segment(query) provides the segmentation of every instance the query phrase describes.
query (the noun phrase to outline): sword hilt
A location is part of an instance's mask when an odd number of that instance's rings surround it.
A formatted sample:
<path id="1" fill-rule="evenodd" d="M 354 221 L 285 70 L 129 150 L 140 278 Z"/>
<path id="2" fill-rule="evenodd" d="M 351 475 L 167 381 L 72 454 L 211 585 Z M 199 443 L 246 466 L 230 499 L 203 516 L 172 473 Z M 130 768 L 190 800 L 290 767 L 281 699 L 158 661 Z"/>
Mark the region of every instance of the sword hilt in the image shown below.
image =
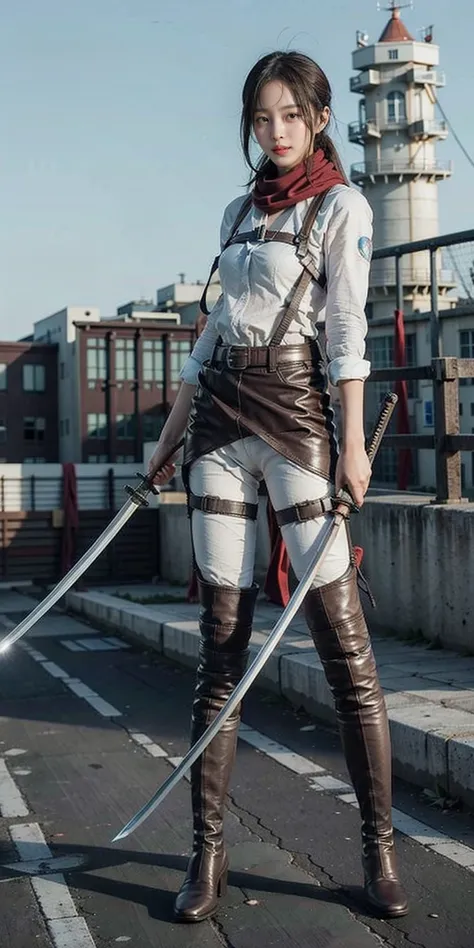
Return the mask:
<path id="1" fill-rule="evenodd" d="M 159 488 L 155 485 L 149 475 L 137 471 L 136 476 L 140 478 L 140 482 L 135 488 L 129 485 L 125 485 L 124 489 L 134 503 L 138 506 L 149 506 L 147 496 L 150 492 L 157 496 L 160 492 Z M 172 456 L 184 445 L 184 438 L 182 438 L 171 450 L 165 458 L 162 466 L 167 463 Z"/>
<path id="2" fill-rule="evenodd" d="M 398 396 L 393 392 L 387 392 L 384 397 L 379 408 L 379 414 L 370 438 L 367 444 L 366 450 L 371 466 L 372 466 L 376 455 L 380 447 L 380 445 L 392 416 L 394 410 L 398 401 Z"/>
<path id="3" fill-rule="evenodd" d="M 394 410 L 398 401 L 398 396 L 393 392 L 388 392 L 384 396 L 379 408 L 379 413 L 369 440 L 366 443 L 366 450 L 370 464 L 372 466 L 391 418 Z M 347 505 L 349 512 L 359 512 L 360 508 L 354 501 L 348 489 L 343 487 L 336 496 L 335 501 Z"/>

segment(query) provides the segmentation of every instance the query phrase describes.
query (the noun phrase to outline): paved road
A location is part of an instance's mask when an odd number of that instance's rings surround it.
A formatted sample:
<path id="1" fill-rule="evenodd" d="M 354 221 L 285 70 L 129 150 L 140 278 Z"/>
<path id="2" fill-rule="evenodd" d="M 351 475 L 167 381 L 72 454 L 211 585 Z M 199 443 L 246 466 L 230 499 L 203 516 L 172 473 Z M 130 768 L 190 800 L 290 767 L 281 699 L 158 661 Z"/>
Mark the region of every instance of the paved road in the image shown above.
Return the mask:
<path id="1" fill-rule="evenodd" d="M 172 901 L 182 879 L 190 838 L 189 785 L 184 781 L 146 824 L 121 844 L 110 844 L 111 837 L 149 796 L 186 749 L 193 674 L 145 651 L 105 641 L 100 632 L 56 612 L 27 637 L 27 649 L 17 645 L 0 661 L 0 900 L 0 948 L 110 948 L 119 944 L 135 948 L 257 948 L 374 948 L 379 945 L 436 948 L 471 948 L 474 943 L 474 870 L 457 862 L 474 863 L 474 822 L 471 815 L 428 805 L 420 792 L 397 783 L 395 801 L 398 822 L 409 835 L 398 836 L 399 858 L 413 908 L 408 918 L 388 923 L 368 917 L 361 902 L 358 845 L 358 815 L 348 796 L 347 777 L 336 736 L 272 697 L 254 692 L 247 700 L 244 717 L 248 729 L 242 735 L 227 813 L 227 833 L 232 867 L 229 890 L 214 921 L 183 927 L 172 922 Z M 16 623 L 32 604 L 31 599 L 5 597 L 3 611 Z"/>

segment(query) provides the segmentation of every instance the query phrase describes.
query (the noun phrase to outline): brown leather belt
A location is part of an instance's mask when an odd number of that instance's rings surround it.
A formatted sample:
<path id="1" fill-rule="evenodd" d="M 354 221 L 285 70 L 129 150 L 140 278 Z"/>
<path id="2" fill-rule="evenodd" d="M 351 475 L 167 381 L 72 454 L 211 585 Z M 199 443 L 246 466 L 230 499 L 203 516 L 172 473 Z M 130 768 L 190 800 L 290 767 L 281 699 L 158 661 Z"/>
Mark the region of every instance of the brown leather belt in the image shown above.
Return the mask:
<path id="1" fill-rule="evenodd" d="M 316 355 L 319 362 L 320 355 L 316 344 L 302 344 L 291 346 L 263 346 L 257 347 L 216 345 L 211 360 L 211 365 L 225 364 L 228 369 L 240 371 L 250 367 L 266 367 L 272 370 L 279 364 L 298 363 L 313 360 Z"/>

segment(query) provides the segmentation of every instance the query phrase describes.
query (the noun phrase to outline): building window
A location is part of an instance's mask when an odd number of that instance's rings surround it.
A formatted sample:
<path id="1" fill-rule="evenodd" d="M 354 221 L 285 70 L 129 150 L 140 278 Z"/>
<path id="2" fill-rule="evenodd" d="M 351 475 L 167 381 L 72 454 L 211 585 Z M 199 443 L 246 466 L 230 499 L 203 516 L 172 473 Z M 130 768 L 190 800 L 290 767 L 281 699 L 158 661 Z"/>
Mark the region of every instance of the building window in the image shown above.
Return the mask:
<path id="1" fill-rule="evenodd" d="M 135 344 L 133 339 L 117 339 L 116 344 L 116 380 L 133 380 L 136 374 L 135 365 Z"/>
<path id="2" fill-rule="evenodd" d="M 23 463 L 34 464 L 42 463 L 46 463 L 46 459 L 42 457 L 28 457 L 23 459 Z"/>
<path id="3" fill-rule="evenodd" d="M 150 382 L 163 383 L 164 377 L 164 369 L 163 360 L 164 356 L 163 341 L 161 338 L 156 340 L 144 340 L 143 345 L 143 381 Z"/>
<path id="4" fill-rule="evenodd" d="M 461 330 L 459 333 L 459 340 L 460 358 L 474 358 L 474 330 Z M 474 379 L 468 378 L 461 378 L 459 381 L 459 385 L 464 387 L 474 384 Z"/>
<path id="5" fill-rule="evenodd" d="M 40 364 L 25 364 L 23 367 L 23 390 L 26 391 L 41 392 L 45 391 L 45 366 Z"/>
<path id="6" fill-rule="evenodd" d="M 367 340 L 367 356 L 371 363 L 373 370 L 377 369 L 390 368 L 394 366 L 394 339 L 393 335 L 386 335 L 384 336 L 369 336 Z M 405 359 L 407 367 L 417 366 L 416 333 L 408 333 L 405 338 Z M 416 380 L 409 380 L 407 383 L 407 394 L 409 398 L 416 398 L 418 389 Z M 387 389 L 387 384 L 383 382 L 374 383 L 379 401 L 383 396 Z"/>
<path id="7" fill-rule="evenodd" d="M 0 363 L 0 390 L 7 390 L 7 364 L 3 363 Z"/>
<path id="8" fill-rule="evenodd" d="M 158 440 L 159 437 L 164 424 L 165 419 L 163 414 L 150 414 L 143 414 L 142 425 L 143 440 L 149 442 Z"/>
<path id="9" fill-rule="evenodd" d="M 135 461 L 135 456 L 133 455 L 117 455 L 116 458 L 116 463 L 134 463 Z"/>
<path id="10" fill-rule="evenodd" d="M 4 419 L 0 419 L 0 442 L 5 442 L 7 439 L 7 429 L 6 424 Z"/>
<path id="11" fill-rule="evenodd" d="M 462 416 L 463 414 L 463 405 L 460 401 L 459 406 L 459 415 Z"/>
<path id="12" fill-rule="evenodd" d="M 459 332 L 460 344 L 460 358 L 474 358 L 474 330 L 462 330 Z"/>
<path id="13" fill-rule="evenodd" d="M 424 427 L 431 427 L 434 425 L 433 406 L 433 402 L 432 400 L 424 402 Z"/>
<path id="14" fill-rule="evenodd" d="M 387 119 L 389 124 L 393 123 L 396 124 L 406 121 L 406 104 L 405 95 L 399 91 L 391 91 L 387 97 Z"/>
<path id="15" fill-rule="evenodd" d="M 117 438 L 122 439 L 133 438 L 135 435 L 135 416 L 132 414 L 117 414 L 116 419 L 116 424 Z"/>
<path id="16" fill-rule="evenodd" d="M 106 379 L 107 375 L 107 361 L 106 342 L 104 338 L 87 338 L 87 380 L 93 382 L 100 380 Z"/>
<path id="17" fill-rule="evenodd" d="M 398 49 L 390 49 L 388 52 L 389 60 L 398 60 L 399 57 L 399 53 Z"/>
<path id="18" fill-rule="evenodd" d="M 105 413 L 89 413 L 87 416 L 87 437 L 95 439 L 102 439 L 107 437 L 107 417 Z"/>
<path id="19" fill-rule="evenodd" d="M 386 447 L 382 447 L 374 463 L 373 470 L 373 478 L 375 482 L 390 484 L 397 484 L 398 470 L 397 452 L 395 448 Z"/>
<path id="20" fill-rule="evenodd" d="M 177 388 L 180 383 L 180 372 L 191 351 L 191 343 L 189 339 L 184 340 L 172 340 L 170 346 L 170 380 L 171 388 Z"/>
<path id="21" fill-rule="evenodd" d="M 107 463 L 109 457 L 105 454 L 101 454 L 99 455 L 89 455 L 87 458 L 87 463 Z"/>
<path id="22" fill-rule="evenodd" d="M 40 417 L 24 417 L 23 422 L 24 440 L 39 442 L 44 441 L 45 431 L 45 419 Z"/>

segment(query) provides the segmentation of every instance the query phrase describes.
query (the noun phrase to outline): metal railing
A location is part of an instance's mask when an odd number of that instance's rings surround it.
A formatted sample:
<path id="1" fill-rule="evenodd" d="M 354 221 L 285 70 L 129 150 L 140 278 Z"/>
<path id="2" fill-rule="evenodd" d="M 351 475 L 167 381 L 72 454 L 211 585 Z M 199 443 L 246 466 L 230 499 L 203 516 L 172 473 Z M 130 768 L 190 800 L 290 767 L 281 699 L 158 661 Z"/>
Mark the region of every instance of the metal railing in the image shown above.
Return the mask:
<path id="1" fill-rule="evenodd" d="M 444 121 L 435 119 L 431 120 L 420 119 L 409 124 L 408 129 L 409 135 L 413 137 L 426 136 L 444 138 L 448 136 L 448 124 Z"/>
<path id="2" fill-rule="evenodd" d="M 356 163 L 351 166 L 351 178 L 356 183 L 361 182 L 366 178 L 373 176 L 402 174 L 419 175 L 433 175 L 439 177 L 444 177 L 452 174 L 452 161 L 412 159 L 407 158 L 390 161 L 384 159 L 368 162 Z"/>
<path id="3" fill-rule="evenodd" d="M 372 69 L 364 70 L 361 74 L 350 77 L 350 91 L 355 92 L 363 91 L 368 88 L 378 86 L 381 81 L 381 77 L 379 71 Z"/>
<path id="4" fill-rule="evenodd" d="M 432 359 L 431 365 L 417 367 L 391 368 L 375 370 L 370 375 L 370 382 L 398 382 L 410 380 L 430 379 L 433 383 L 434 435 L 408 434 L 387 434 L 384 438 L 384 446 L 400 449 L 430 449 L 435 451 L 436 465 L 436 503 L 459 503 L 462 499 L 461 468 L 461 451 L 474 451 L 474 434 L 460 434 L 459 393 L 459 379 L 474 378 L 474 359 L 459 359 L 454 357 Z"/>
<path id="5" fill-rule="evenodd" d="M 404 286 L 430 286 L 431 282 L 431 271 L 429 267 L 421 268 L 407 266 L 401 268 L 400 276 Z M 382 268 L 373 267 L 370 276 L 370 285 L 374 287 L 389 286 L 395 286 L 397 277 L 396 267 L 395 264 L 388 264 Z M 448 269 L 442 268 L 438 270 L 438 283 L 442 286 L 447 286 L 452 287 L 456 285 L 456 281 L 454 271 Z"/>
<path id="6" fill-rule="evenodd" d="M 469 323 L 463 331 L 463 323 L 458 324 L 460 354 L 464 358 L 443 355 L 440 322 L 440 308 L 445 317 L 449 315 L 456 317 L 474 313 L 474 229 L 375 250 L 373 256 L 374 262 L 370 280 L 377 300 L 377 286 L 395 286 L 396 310 L 404 312 L 404 290 L 414 284 L 406 275 L 416 273 L 416 267 L 407 266 L 411 255 L 426 252 L 429 262 L 429 272 L 423 270 L 424 284 L 430 288 L 430 310 L 419 314 L 430 323 L 431 364 L 418 366 L 377 368 L 371 372 L 370 382 L 378 383 L 429 380 L 433 386 L 433 434 L 387 434 L 383 445 L 400 450 L 430 449 L 435 451 L 436 499 L 438 503 L 458 503 L 461 499 L 461 451 L 474 452 L 474 434 L 460 434 L 460 384 L 474 376 L 474 322 Z M 378 268 L 385 261 L 395 280 L 389 280 Z M 441 253 L 448 258 L 453 270 L 445 271 L 440 257 Z"/>
<path id="7" fill-rule="evenodd" d="M 361 121 L 356 121 L 349 124 L 348 135 L 349 140 L 353 142 L 363 142 L 368 138 L 374 137 L 379 139 L 381 138 L 381 134 L 375 122 L 371 121 L 359 122 Z"/>
<path id="8" fill-rule="evenodd" d="M 416 67 L 407 75 L 407 81 L 422 84 L 434 85 L 439 88 L 446 86 L 446 75 L 443 71 L 437 70 L 424 69 L 423 67 Z"/>

